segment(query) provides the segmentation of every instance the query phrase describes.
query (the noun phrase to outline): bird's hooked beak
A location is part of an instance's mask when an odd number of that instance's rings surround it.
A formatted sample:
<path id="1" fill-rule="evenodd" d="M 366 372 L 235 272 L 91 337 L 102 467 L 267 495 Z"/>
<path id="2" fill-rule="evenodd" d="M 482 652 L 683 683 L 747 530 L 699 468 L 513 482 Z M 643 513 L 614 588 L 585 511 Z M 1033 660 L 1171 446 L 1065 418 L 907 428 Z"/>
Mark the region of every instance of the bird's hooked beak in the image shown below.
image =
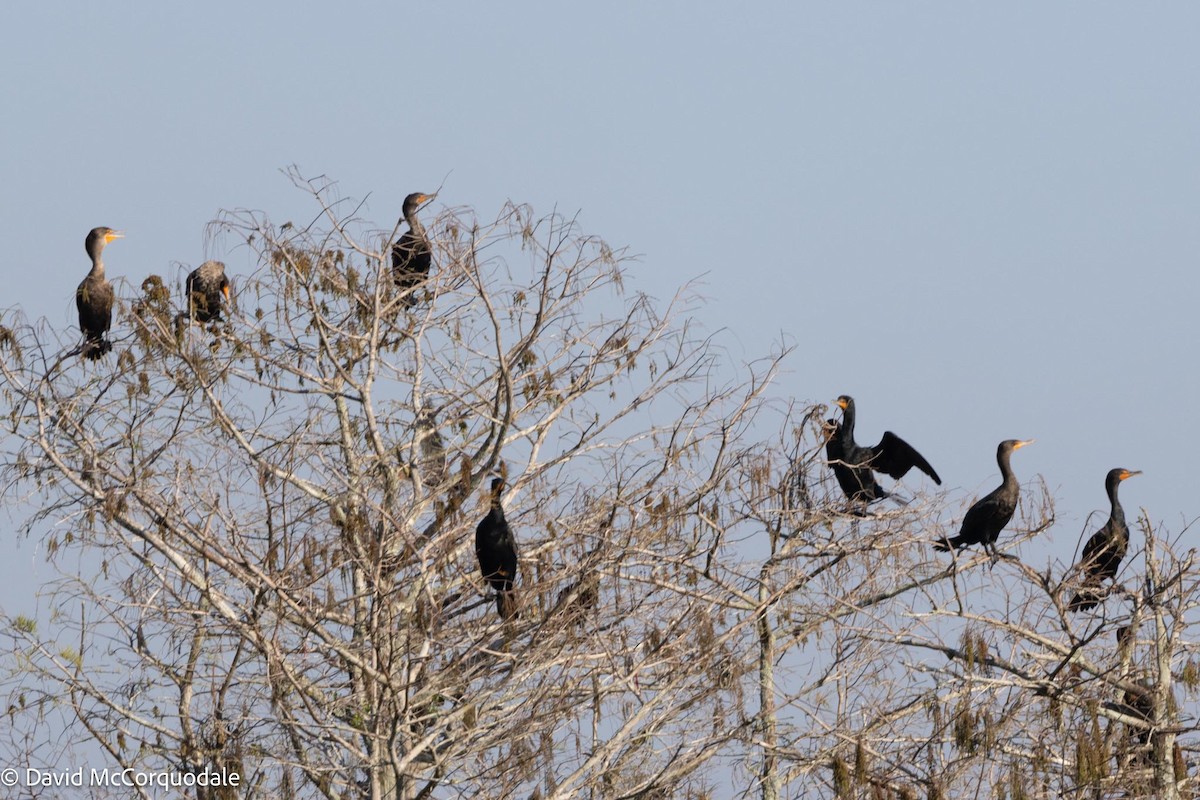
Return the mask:
<path id="1" fill-rule="evenodd" d="M 110 231 L 105 234 L 105 244 L 111 243 L 114 239 L 124 238 L 124 233 L 120 231 Z"/>
<path id="2" fill-rule="evenodd" d="M 848 404 L 845 398 L 840 397 L 836 401 L 836 405 L 843 410 L 845 410 Z"/>
<path id="3" fill-rule="evenodd" d="M 435 194 L 423 195 L 421 196 L 418 201 L 421 207 L 423 207 L 431 202 L 437 197 L 437 193 L 433 193 Z"/>
<path id="4" fill-rule="evenodd" d="M 1123 470 L 1119 476 L 1119 480 L 1123 481 L 1133 476 L 1143 474 L 1141 470 Z"/>
<path id="5" fill-rule="evenodd" d="M 1025 440 L 1019 441 L 1014 445 L 1013 449 L 1016 450 L 1031 444 L 1037 440 L 1032 439 L 1030 440 Z"/>
<path id="6" fill-rule="evenodd" d="M 231 291 L 229 284 L 227 284 L 222 287 L 222 292 L 226 300 L 226 301 L 230 301 Z"/>

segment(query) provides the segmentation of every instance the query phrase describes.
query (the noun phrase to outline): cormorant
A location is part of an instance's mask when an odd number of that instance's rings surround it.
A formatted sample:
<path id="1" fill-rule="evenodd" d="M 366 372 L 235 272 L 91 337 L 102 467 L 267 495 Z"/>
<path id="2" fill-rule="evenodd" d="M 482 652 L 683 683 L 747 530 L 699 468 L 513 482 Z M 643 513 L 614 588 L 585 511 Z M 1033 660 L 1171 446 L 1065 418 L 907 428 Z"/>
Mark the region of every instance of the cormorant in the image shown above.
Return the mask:
<path id="1" fill-rule="evenodd" d="M 1148 744 L 1151 733 L 1151 724 L 1154 719 L 1154 686 L 1147 676 L 1137 677 L 1132 675 L 1126 678 L 1135 686 L 1136 690 L 1125 689 L 1122 695 L 1121 711 L 1136 719 L 1142 720 L 1148 723 L 1147 727 L 1140 727 L 1132 728 L 1132 735 L 1136 738 L 1140 745 Z"/>
<path id="2" fill-rule="evenodd" d="M 1078 568 L 1084 573 L 1080 588 L 1070 601 L 1068 607 L 1070 611 L 1081 611 L 1091 609 L 1104 599 L 1105 594 L 1100 589 L 1104 581 L 1114 579 L 1120 564 L 1127 551 L 1129 535 L 1122 506 L 1117 498 L 1120 482 L 1142 472 L 1116 468 L 1106 474 L 1105 487 L 1111 504 L 1110 519 L 1086 542 Z"/>
<path id="3" fill-rule="evenodd" d="M 840 486 L 850 500 L 870 503 L 890 496 L 875 480 L 872 471 L 884 473 L 898 480 L 915 466 L 940 485 L 941 481 L 935 470 L 913 447 L 890 431 L 885 432 L 879 443 L 872 447 L 860 447 L 854 440 L 855 408 L 854 400 L 845 394 L 836 399 L 837 404 L 844 412 L 842 424 L 830 419 L 826 423 L 827 439 L 826 448 L 827 457 Z"/>
<path id="4" fill-rule="evenodd" d="M 203 263 L 189 274 L 186 280 L 185 292 L 188 305 L 188 316 L 192 320 L 203 323 L 221 319 L 222 302 L 228 303 L 230 299 L 230 283 L 225 274 L 225 266 L 222 262 L 210 260 Z"/>
<path id="5" fill-rule="evenodd" d="M 475 548 L 482 575 L 496 593 L 497 610 L 503 620 L 515 618 L 518 614 L 517 600 L 513 585 L 517 572 L 517 557 L 515 541 L 505 517 L 500 498 L 506 481 L 499 477 L 492 479 L 491 488 L 490 510 L 476 527 Z"/>
<path id="6" fill-rule="evenodd" d="M 1129 674 L 1125 679 L 1133 686 L 1122 693 L 1118 710 L 1137 720 L 1147 723 L 1143 726 L 1129 725 L 1131 739 L 1136 741 L 1141 752 L 1134 754 L 1135 763 L 1144 766 L 1149 764 L 1148 754 L 1145 749 L 1151 742 L 1151 738 L 1154 732 L 1164 720 L 1156 720 L 1156 686 L 1149 673 L 1144 672 L 1140 675 Z M 1175 781 L 1182 783 L 1188 779 L 1188 764 L 1177 739 L 1173 746 L 1172 763 Z M 1176 715 L 1178 711 L 1177 700 L 1172 692 L 1167 699 L 1167 707 L 1164 711 L 1168 717 Z M 1117 637 L 1121 637 L 1121 628 Z"/>
<path id="7" fill-rule="evenodd" d="M 1019 496 L 1019 485 L 1010 465 L 1012 451 L 1033 443 L 1034 440 L 1004 440 L 997 448 L 997 460 L 1003 479 L 999 487 L 971 506 L 964 517 L 959 534 L 952 538 L 940 540 L 934 544 L 936 549 L 946 551 L 974 544 L 982 544 L 985 550 L 996 556 L 995 544 L 1001 531 L 1008 523 L 1015 512 Z"/>
<path id="8" fill-rule="evenodd" d="M 401 301 L 407 309 L 416 306 L 416 298 L 413 290 L 428 277 L 431 267 L 431 247 L 423 226 L 415 216 L 418 208 L 437 196 L 416 192 L 410 194 L 405 198 L 402 208 L 403 219 L 408 223 L 409 229 L 394 244 L 391 251 L 393 278 L 398 289 L 405 294 Z"/>
<path id="9" fill-rule="evenodd" d="M 105 270 L 101 255 L 105 246 L 115 239 L 122 238 L 123 234 L 106 227 L 98 227 L 91 230 L 85 240 L 86 250 L 92 262 L 92 269 L 77 288 L 76 297 L 80 328 L 85 336 L 85 341 L 80 353 L 90 360 L 98 360 L 113 348 L 105 337 L 111 326 L 114 293 L 111 284 L 105 279 Z"/>

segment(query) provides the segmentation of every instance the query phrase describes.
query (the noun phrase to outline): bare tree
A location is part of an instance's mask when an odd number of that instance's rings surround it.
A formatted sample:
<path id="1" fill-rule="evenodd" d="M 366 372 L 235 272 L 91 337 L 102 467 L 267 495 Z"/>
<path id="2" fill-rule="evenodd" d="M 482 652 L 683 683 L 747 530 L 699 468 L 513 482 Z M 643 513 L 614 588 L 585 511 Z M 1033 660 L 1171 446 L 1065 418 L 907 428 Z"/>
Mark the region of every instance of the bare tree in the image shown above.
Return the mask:
<path id="1" fill-rule="evenodd" d="M 424 797 L 445 790 L 488 797 L 704 793 L 707 766 L 733 736 L 737 671 L 710 589 L 695 585 L 712 531 L 697 522 L 740 456 L 738 437 L 755 414 L 773 359 L 751 369 L 751 381 L 718 385 L 714 345 L 681 316 L 690 301 L 683 295 L 665 308 L 623 287 L 624 256 L 559 214 L 536 218 L 526 206 L 510 205 L 486 225 L 465 210 L 446 209 L 430 227 L 436 270 L 409 300 L 398 291 L 387 264 L 391 236 L 370 232 L 329 182 L 299 182 L 317 201 L 318 218 L 302 227 L 250 212 L 227 213 L 212 228 L 218 240 L 243 242 L 258 254 L 260 269 L 236 280 L 237 311 L 211 327 L 177 325 L 177 304 L 161 278 L 152 275 L 122 308 L 115 369 L 62 360 L 62 342 L 44 328 L 8 323 L 2 370 L 11 441 L 4 469 L 6 485 L 32 510 L 24 526 L 63 572 L 43 595 L 51 614 L 11 620 L 13 748 L 31 754 L 53 741 L 66 753 L 81 748 L 121 767 L 237 771 L 237 797 Z M 520 619 L 501 625 L 473 557 L 473 530 L 487 508 L 485 486 L 499 472 L 509 477 L 503 501 L 520 546 Z"/>
<path id="2" fill-rule="evenodd" d="M 860 517 L 834 513 L 836 488 L 821 470 L 819 409 L 807 409 L 794 430 L 787 458 L 771 450 L 739 485 L 760 487 L 744 499 L 745 519 L 758 522 L 772 546 L 759 572 L 759 690 L 760 796 L 895 797 L 1191 797 L 1196 787 L 1179 735 L 1194 731 L 1196 722 L 1175 703 L 1174 682 L 1196 686 L 1196 570 L 1191 552 L 1179 557 L 1157 537 L 1145 516 L 1143 572 L 1125 571 L 1127 582 L 1096 615 L 1068 612 L 1072 571 L 1057 562 L 1039 570 L 1018 559 L 1021 548 L 1053 526 L 1051 497 L 1037 480 L 1023 488 L 1022 514 L 1001 540 L 1002 558 L 966 551 L 954 556 L 936 554 L 930 545 L 954 531 L 959 518 L 942 519 L 944 510 L 934 497 Z"/>
<path id="3" fill-rule="evenodd" d="M 294 178 L 315 201 L 311 222 L 274 224 L 263 212 L 228 212 L 211 226 L 212 240 L 253 251 L 258 269 L 234 279 L 236 307 L 200 326 L 161 276 L 119 290 L 113 358 L 97 364 L 68 357 L 74 339 L 8 311 L 0 322 L 0 363 L 6 427 L 2 472 L 10 509 L 59 573 L 34 608 L 3 617 L 8 733 L 0 742 L 5 761 L 52 769 L 69 764 L 239 776 L 238 786 L 188 787 L 194 798 L 415 798 L 453 796 L 572 798 L 1095 796 L 1187 794 L 1190 720 L 1174 684 L 1197 685 L 1194 627 L 1197 568 L 1143 518 L 1143 567 L 1126 567 L 1115 594 L 1091 614 L 1069 614 L 1070 572 L 1057 562 L 1036 569 L 1018 556 L 1054 523 L 1053 502 L 1039 480 L 1023 486 L 1021 512 L 1000 541 L 1001 556 L 934 552 L 965 510 L 924 492 L 906 504 L 846 505 L 824 461 L 823 405 L 778 407 L 768 389 L 787 348 L 737 371 L 722 361 L 720 347 L 689 320 L 693 301 L 686 292 L 664 306 L 625 287 L 628 258 L 564 217 L 509 204 L 490 223 L 452 207 L 427 222 L 434 266 L 428 278 L 395 280 L 388 261 L 397 230 L 374 231 L 328 181 Z M 502 618 L 474 555 L 474 534 L 495 476 L 505 479 L 500 501 L 518 543 L 517 612 Z M 98 786 L 92 795 L 129 796 L 129 787 Z"/>

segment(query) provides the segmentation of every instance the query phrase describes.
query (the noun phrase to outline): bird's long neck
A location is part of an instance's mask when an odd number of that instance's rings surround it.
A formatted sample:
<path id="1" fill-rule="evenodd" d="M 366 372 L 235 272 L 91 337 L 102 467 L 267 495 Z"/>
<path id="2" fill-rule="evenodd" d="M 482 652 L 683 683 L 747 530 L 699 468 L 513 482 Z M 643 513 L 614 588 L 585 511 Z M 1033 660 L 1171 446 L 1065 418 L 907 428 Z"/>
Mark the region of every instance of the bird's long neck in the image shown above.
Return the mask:
<path id="1" fill-rule="evenodd" d="M 839 434 L 843 441 L 850 442 L 854 442 L 855 412 L 854 404 L 848 404 L 843 410 L 843 419 Z"/>
<path id="2" fill-rule="evenodd" d="M 1110 520 L 1117 521 L 1124 523 L 1125 519 L 1123 509 L 1118 499 L 1119 481 L 1113 481 L 1108 488 L 1108 495 L 1111 503 Z"/>
<path id="3" fill-rule="evenodd" d="M 102 247 L 95 247 L 89 252 L 92 262 L 92 267 L 89 276 L 103 278 L 105 270 L 101 255 Z"/>
<path id="4" fill-rule="evenodd" d="M 1001 472 L 1003 485 L 1007 487 L 1014 487 L 1018 485 L 1017 479 L 1012 469 L 1010 461 L 1011 461 L 1012 449 L 1004 448 L 997 452 L 997 461 Z"/>
<path id="5" fill-rule="evenodd" d="M 426 239 L 426 234 L 425 229 L 421 222 L 417 219 L 415 210 L 405 212 L 404 217 L 409 226 L 413 236 L 423 241 Z"/>

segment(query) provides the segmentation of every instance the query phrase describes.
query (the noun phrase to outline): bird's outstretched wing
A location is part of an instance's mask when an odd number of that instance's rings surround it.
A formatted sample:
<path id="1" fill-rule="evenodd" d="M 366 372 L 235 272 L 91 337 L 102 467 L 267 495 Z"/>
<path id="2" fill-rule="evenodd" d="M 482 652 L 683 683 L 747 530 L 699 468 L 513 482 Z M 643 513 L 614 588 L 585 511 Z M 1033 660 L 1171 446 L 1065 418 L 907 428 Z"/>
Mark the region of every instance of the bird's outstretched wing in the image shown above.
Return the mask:
<path id="1" fill-rule="evenodd" d="M 871 464 L 872 469 L 886 474 L 895 479 L 899 479 L 915 466 L 940 485 L 941 479 L 926 459 L 910 445 L 891 431 L 886 431 L 878 444 L 871 448 L 872 455 Z"/>

